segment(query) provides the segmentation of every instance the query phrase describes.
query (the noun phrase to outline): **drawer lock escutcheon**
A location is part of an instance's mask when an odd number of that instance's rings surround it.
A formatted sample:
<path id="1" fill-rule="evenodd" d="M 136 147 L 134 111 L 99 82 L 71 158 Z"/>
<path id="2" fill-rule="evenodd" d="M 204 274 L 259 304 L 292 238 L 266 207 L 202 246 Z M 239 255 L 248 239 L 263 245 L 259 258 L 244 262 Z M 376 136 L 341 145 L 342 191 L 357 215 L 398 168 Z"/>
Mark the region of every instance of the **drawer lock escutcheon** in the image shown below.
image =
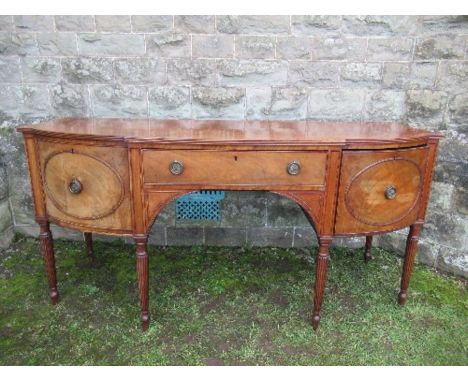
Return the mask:
<path id="1" fill-rule="evenodd" d="M 287 171 L 289 175 L 297 175 L 299 174 L 301 169 L 301 165 L 299 161 L 293 160 L 295 161 L 291 161 L 287 166 Z"/>
<path id="2" fill-rule="evenodd" d="M 397 193 L 397 190 L 395 186 L 393 185 L 391 185 L 386 188 L 384 193 L 386 198 L 390 200 L 395 198 Z"/>
<path id="3" fill-rule="evenodd" d="M 174 175 L 179 175 L 183 173 L 184 167 L 182 162 L 177 160 L 175 160 L 171 162 L 169 166 L 169 171 Z"/>
<path id="4" fill-rule="evenodd" d="M 74 178 L 73 178 L 70 182 L 68 186 L 69 191 L 73 194 L 80 194 L 83 188 L 82 184 L 78 179 Z"/>

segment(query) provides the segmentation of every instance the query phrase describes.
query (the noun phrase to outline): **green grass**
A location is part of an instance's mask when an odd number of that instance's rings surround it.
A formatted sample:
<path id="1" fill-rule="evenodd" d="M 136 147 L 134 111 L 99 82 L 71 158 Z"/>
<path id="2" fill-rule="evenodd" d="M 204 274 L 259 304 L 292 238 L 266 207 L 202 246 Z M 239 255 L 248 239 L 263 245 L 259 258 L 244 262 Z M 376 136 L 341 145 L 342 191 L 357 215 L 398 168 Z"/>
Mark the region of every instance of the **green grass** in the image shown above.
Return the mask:
<path id="1" fill-rule="evenodd" d="M 315 333 L 310 325 L 315 250 L 264 248 L 202 248 L 150 247 L 150 306 L 152 318 L 150 329 L 144 334 L 140 330 L 133 246 L 119 242 L 113 243 L 95 242 L 96 259 L 94 264 L 86 257 L 82 243 L 58 240 L 55 244 L 61 302 L 55 306 L 50 305 L 46 291 L 46 280 L 37 240 L 20 236 L 10 249 L 2 252 L 0 258 L 0 365 L 203 365 L 207 364 L 248 365 L 468 365 L 468 303 L 466 286 L 463 281 L 440 275 L 422 266 L 416 266 L 406 307 L 396 305 L 402 259 L 381 249 L 373 249 L 374 260 L 367 264 L 363 262 L 361 250 L 333 248 L 320 329 Z"/>

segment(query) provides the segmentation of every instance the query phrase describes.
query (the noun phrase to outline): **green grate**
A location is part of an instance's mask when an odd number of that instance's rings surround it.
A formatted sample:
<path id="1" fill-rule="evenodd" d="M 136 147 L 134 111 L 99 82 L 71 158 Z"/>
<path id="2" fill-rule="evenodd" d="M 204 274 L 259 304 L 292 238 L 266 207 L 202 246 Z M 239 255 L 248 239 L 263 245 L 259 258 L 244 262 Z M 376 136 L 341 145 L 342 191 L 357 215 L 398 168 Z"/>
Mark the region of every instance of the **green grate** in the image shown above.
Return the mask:
<path id="1" fill-rule="evenodd" d="M 224 198 L 225 194 L 224 191 L 198 191 L 183 196 L 177 199 L 176 204 L 176 220 L 220 220 L 220 201 Z"/>

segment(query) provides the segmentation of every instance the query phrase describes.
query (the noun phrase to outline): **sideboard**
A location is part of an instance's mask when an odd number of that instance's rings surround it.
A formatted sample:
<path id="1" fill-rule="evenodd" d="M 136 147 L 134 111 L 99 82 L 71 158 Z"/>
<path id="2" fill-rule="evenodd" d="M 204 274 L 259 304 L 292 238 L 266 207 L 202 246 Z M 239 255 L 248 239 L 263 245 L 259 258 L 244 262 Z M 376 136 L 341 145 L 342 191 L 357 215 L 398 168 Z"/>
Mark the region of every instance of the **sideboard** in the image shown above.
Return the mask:
<path id="1" fill-rule="evenodd" d="M 200 190 L 261 190 L 270 191 L 291 199 L 301 206 L 317 234 L 319 246 L 316 261 L 316 274 L 313 302 L 312 327 L 318 329 L 329 257 L 329 246 L 334 236 L 366 236 L 364 260 L 369 261 L 373 235 L 409 227 L 398 303 L 405 304 L 420 232 L 424 222 L 440 134 L 412 128 L 396 123 L 324 123 L 308 121 L 223 121 L 67 118 L 19 127 L 24 137 L 37 223 L 40 228 L 40 243 L 48 279 L 49 296 L 54 304 L 59 300 L 53 244 L 50 223 L 84 232 L 88 253 L 92 253 L 92 233 L 132 236 L 136 244 L 136 263 L 142 327 L 145 331 L 150 323 L 147 241 L 151 226 L 162 209 L 171 201 L 187 193 Z"/>

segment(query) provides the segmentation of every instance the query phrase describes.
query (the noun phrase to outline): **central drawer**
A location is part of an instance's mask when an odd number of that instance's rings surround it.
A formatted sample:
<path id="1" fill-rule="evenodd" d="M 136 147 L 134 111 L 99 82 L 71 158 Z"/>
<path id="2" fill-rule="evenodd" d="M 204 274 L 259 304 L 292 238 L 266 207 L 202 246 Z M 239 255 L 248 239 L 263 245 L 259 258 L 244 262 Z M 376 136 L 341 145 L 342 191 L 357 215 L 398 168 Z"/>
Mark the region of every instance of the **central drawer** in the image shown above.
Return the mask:
<path id="1" fill-rule="evenodd" d="M 315 151 L 228 151 L 203 150 L 142 150 L 142 158 L 143 178 L 145 184 L 172 185 L 189 184 L 193 185 L 202 184 L 207 186 L 212 185 L 296 185 L 323 185 L 325 181 L 327 152 Z"/>

